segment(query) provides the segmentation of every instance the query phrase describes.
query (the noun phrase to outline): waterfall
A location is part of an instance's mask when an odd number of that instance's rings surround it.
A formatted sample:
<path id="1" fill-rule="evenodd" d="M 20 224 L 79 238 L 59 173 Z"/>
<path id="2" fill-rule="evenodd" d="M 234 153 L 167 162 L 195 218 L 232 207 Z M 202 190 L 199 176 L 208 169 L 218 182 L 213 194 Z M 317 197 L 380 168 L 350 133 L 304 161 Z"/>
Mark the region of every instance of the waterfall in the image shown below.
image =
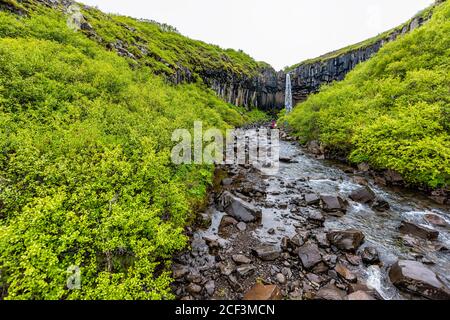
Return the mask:
<path id="1" fill-rule="evenodd" d="M 291 74 L 287 73 L 286 78 L 286 83 L 285 102 L 286 112 L 289 113 L 291 112 L 293 108 L 292 93 L 292 87 L 290 75 Z"/>

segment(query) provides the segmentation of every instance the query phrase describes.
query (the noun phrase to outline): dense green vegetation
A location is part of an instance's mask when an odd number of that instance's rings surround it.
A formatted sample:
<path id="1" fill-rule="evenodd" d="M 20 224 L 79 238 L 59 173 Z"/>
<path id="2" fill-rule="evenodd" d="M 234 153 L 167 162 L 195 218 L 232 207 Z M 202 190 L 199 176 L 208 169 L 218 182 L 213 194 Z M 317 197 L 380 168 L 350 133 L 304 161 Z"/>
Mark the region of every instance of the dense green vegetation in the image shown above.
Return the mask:
<path id="1" fill-rule="evenodd" d="M 23 17 L 7 12 L 0 13 L 0 299 L 170 299 L 170 259 L 172 254 L 186 245 L 187 238 L 182 231 L 197 209 L 203 205 L 207 189 L 212 180 L 212 166 L 175 166 L 170 163 L 171 135 L 175 128 L 192 128 L 194 120 L 202 120 L 205 127 L 225 128 L 261 118 L 261 112 L 254 111 L 247 116 L 245 110 L 226 104 L 200 83 L 174 86 L 154 74 L 153 65 L 136 66 L 83 34 L 68 29 L 64 13 L 38 6 Z M 81 290 L 67 290 L 68 268 L 74 265 L 81 268 Z M 153 32 L 156 25 L 135 23 L 146 32 Z M 179 56 L 166 40 L 165 55 Z M 178 41 L 184 40 L 180 35 L 171 32 L 161 35 Z M 105 32 L 112 25 L 105 21 Z M 230 61 L 230 67 L 240 68 Z"/>
<path id="2" fill-rule="evenodd" d="M 307 101 L 296 106 L 295 111 L 285 118 L 299 137 L 306 141 L 318 139 L 329 149 L 348 155 L 350 160 L 355 163 L 367 162 L 376 168 L 387 168 L 395 170 L 402 174 L 409 182 L 434 187 L 450 186 L 450 37 L 450 3 L 447 1 L 435 9 L 432 19 L 422 27 L 384 46 L 380 52 L 370 60 L 361 64 L 342 81 L 322 88 L 321 92 L 310 97 Z"/>

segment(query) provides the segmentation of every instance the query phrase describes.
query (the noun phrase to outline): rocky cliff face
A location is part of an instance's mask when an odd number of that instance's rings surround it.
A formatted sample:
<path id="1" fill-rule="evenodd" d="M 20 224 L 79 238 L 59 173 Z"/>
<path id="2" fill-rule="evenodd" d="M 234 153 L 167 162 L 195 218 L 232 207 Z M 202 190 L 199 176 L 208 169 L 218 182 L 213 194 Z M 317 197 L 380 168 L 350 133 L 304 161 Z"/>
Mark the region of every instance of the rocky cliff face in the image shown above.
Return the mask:
<path id="1" fill-rule="evenodd" d="M 293 99 L 295 104 L 305 100 L 307 96 L 318 91 L 323 84 L 327 84 L 336 81 L 340 81 L 344 79 L 347 73 L 354 69 L 358 64 L 369 59 L 380 50 L 385 43 L 395 40 L 396 38 L 409 32 L 422 25 L 431 16 L 417 16 L 411 20 L 411 22 L 396 30 L 384 37 L 366 46 L 337 55 L 329 54 L 332 58 L 317 59 L 316 62 L 301 64 L 290 72 L 292 80 L 293 92 Z"/>
<path id="2" fill-rule="evenodd" d="M 281 109 L 284 104 L 284 98 L 285 74 L 282 72 L 277 72 L 271 67 L 263 67 L 257 76 L 241 78 L 221 72 L 206 72 L 201 74 L 203 81 L 217 93 L 224 100 L 235 105 L 249 107 L 254 106 L 266 111 L 272 111 Z"/>

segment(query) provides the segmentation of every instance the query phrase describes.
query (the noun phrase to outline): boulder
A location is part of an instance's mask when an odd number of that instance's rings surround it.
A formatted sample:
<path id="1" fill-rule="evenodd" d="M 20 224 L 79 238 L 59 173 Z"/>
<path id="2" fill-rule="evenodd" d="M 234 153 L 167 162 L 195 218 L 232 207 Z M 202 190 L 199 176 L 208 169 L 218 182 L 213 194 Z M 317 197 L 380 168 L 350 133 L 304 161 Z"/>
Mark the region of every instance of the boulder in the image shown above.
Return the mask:
<path id="1" fill-rule="evenodd" d="M 313 268 L 315 266 L 321 262 L 322 260 L 321 254 L 317 245 L 313 244 L 306 244 L 298 249 L 298 254 L 304 268 L 309 269 Z"/>
<path id="2" fill-rule="evenodd" d="M 174 279 L 178 279 L 182 278 L 188 274 L 189 273 L 189 269 L 187 266 L 181 265 L 174 265 L 173 268 L 173 277 Z"/>
<path id="3" fill-rule="evenodd" d="M 251 265 L 244 265 L 236 268 L 236 271 L 239 275 L 244 276 L 251 273 L 252 272 L 256 269 L 256 267 Z"/>
<path id="4" fill-rule="evenodd" d="M 390 280 L 394 285 L 400 289 L 429 299 L 444 300 L 450 300 L 450 291 L 436 274 L 431 270 L 421 263 L 416 261 L 400 260 L 391 266 L 389 273 Z"/>
<path id="5" fill-rule="evenodd" d="M 441 227 L 448 227 L 448 224 L 446 220 L 439 216 L 435 214 L 425 214 L 424 217 L 425 221 L 433 225 Z"/>
<path id="6" fill-rule="evenodd" d="M 319 246 L 323 248 L 327 248 L 330 247 L 330 242 L 328 241 L 326 233 L 322 232 L 321 233 L 315 234 L 315 238 Z"/>
<path id="7" fill-rule="evenodd" d="M 335 270 L 340 277 L 347 281 L 352 283 L 356 283 L 357 282 L 357 278 L 347 267 L 342 264 L 337 264 L 335 268 Z"/>
<path id="8" fill-rule="evenodd" d="M 269 245 L 260 245 L 253 249 L 252 250 L 253 253 L 259 258 L 264 261 L 272 261 L 278 259 L 281 253 L 281 249 L 275 246 Z"/>
<path id="9" fill-rule="evenodd" d="M 307 146 L 307 150 L 311 153 L 315 155 L 323 155 L 324 153 L 324 149 L 319 142 L 315 140 L 311 140 L 313 141 L 308 142 Z"/>
<path id="10" fill-rule="evenodd" d="M 354 301 L 360 300 L 367 301 L 372 300 L 376 300 L 375 298 L 368 293 L 360 290 L 361 291 L 357 291 L 350 294 L 346 297 L 346 300 L 356 300 Z"/>
<path id="11" fill-rule="evenodd" d="M 372 203 L 371 208 L 379 212 L 384 212 L 389 210 L 390 209 L 390 205 L 389 204 L 386 200 L 379 198 L 378 198 Z"/>
<path id="12" fill-rule="evenodd" d="M 247 222 L 252 222 L 260 220 L 262 216 L 262 211 L 251 204 L 237 197 L 227 191 L 222 194 L 221 199 L 221 203 L 226 213 L 240 221 Z"/>
<path id="13" fill-rule="evenodd" d="M 317 293 L 315 298 L 319 300 L 344 300 L 346 296 L 346 295 L 345 291 L 338 289 L 335 285 L 331 284 L 329 284 L 320 289 Z"/>
<path id="14" fill-rule="evenodd" d="M 327 238 L 330 242 L 334 246 L 341 250 L 352 251 L 356 251 L 363 242 L 365 237 L 361 231 L 353 229 L 341 231 L 332 231 L 327 233 Z"/>
<path id="15" fill-rule="evenodd" d="M 320 197 L 316 194 L 311 193 L 309 194 L 305 194 L 305 200 L 307 205 L 314 205 L 319 204 L 320 200 Z"/>
<path id="16" fill-rule="evenodd" d="M 361 203 L 369 203 L 375 200 L 376 196 L 374 192 L 368 187 L 362 187 L 352 192 L 349 196 L 353 201 Z"/>
<path id="17" fill-rule="evenodd" d="M 435 230 L 406 221 L 402 221 L 400 227 L 399 226 L 399 231 L 404 234 L 408 234 L 422 238 L 428 240 L 435 240 L 439 237 L 439 232 Z"/>
<path id="18" fill-rule="evenodd" d="M 362 258 L 360 256 L 351 254 L 350 253 L 346 253 L 345 255 L 347 260 L 351 265 L 358 266 L 361 264 L 362 260 Z"/>
<path id="19" fill-rule="evenodd" d="M 379 262 L 380 262 L 379 255 L 379 254 L 376 248 L 372 247 L 367 247 L 362 250 L 361 255 L 362 261 L 367 264 L 375 264 Z"/>
<path id="20" fill-rule="evenodd" d="M 241 254 L 237 254 L 232 256 L 232 259 L 236 264 L 241 265 L 245 264 L 249 264 L 253 261 L 252 260 Z"/>
<path id="21" fill-rule="evenodd" d="M 384 175 L 387 182 L 393 185 L 402 185 L 404 181 L 402 176 L 397 172 L 393 170 L 387 170 Z"/>
<path id="22" fill-rule="evenodd" d="M 225 233 L 225 229 L 229 227 L 230 226 L 237 225 L 238 223 L 238 221 L 232 217 L 227 215 L 224 215 L 221 220 L 219 227 L 219 234 L 223 234 Z"/>
<path id="23" fill-rule="evenodd" d="M 280 156 L 279 159 L 280 162 L 285 163 L 291 163 L 293 160 L 293 158 L 288 156 Z"/>
<path id="24" fill-rule="evenodd" d="M 248 228 L 247 227 L 246 223 L 242 222 L 240 222 L 235 226 L 239 229 L 237 230 L 244 231 Z"/>
<path id="25" fill-rule="evenodd" d="M 215 292 L 215 282 L 212 280 L 211 280 L 207 282 L 204 287 L 208 295 L 212 296 Z"/>
<path id="26" fill-rule="evenodd" d="M 348 206 L 347 202 L 342 199 L 341 197 L 337 196 L 322 195 L 320 198 L 321 202 L 321 206 L 323 210 L 329 213 L 345 213 L 347 210 L 347 206 Z"/>
<path id="27" fill-rule="evenodd" d="M 268 285 L 256 284 L 244 295 L 243 300 L 260 301 L 280 300 L 282 299 L 282 295 L 280 289 L 275 285 Z"/>
<path id="28" fill-rule="evenodd" d="M 201 286 L 194 283 L 190 283 L 186 288 L 186 291 L 191 294 L 194 295 L 198 294 L 202 291 L 202 287 Z"/>

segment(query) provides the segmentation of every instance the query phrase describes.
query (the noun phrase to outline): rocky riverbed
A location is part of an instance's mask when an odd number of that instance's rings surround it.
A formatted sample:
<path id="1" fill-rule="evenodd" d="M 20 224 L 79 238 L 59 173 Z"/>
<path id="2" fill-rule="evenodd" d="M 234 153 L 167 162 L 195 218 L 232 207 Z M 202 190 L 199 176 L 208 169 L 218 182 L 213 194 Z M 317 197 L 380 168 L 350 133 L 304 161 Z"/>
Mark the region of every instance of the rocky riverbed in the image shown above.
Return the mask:
<path id="1" fill-rule="evenodd" d="M 405 299 L 450 299 L 450 209 L 448 205 L 440 205 L 418 193 L 404 192 L 377 185 L 365 172 L 318 159 L 293 141 L 282 141 L 280 151 L 281 166 L 278 175 L 266 176 L 252 166 L 225 166 L 217 168 L 217 175 L 220 179 L 220 191 L 212 194 L 209 209 L 200 216 L 195 230 L 190 230 L 191 248 L 175 257 L 173 268 L 173 290 L 178 299 L 188 300 L 197 299 L 288 299 L 293 300 L 316 299 L 338 300 Z"/>

